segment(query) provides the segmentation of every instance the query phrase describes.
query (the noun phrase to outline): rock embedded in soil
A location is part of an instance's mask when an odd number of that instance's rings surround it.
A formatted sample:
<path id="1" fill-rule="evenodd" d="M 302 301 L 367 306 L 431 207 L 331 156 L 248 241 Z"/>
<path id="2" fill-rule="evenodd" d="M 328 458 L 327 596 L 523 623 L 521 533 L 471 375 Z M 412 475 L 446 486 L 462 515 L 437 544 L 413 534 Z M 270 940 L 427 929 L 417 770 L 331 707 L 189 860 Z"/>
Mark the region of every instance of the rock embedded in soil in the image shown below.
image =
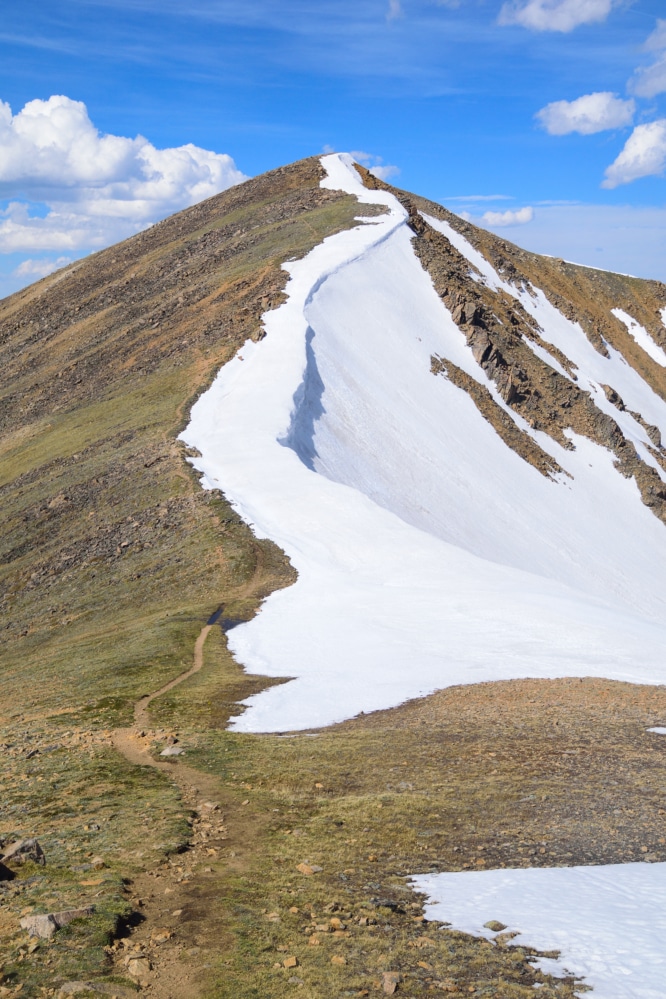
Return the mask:
<path id="1" fill-rule="evenodd" d="M 94 914 L 95 907 L 91 905 L 86 907 L 47 914 L 28 915 L 20 919 L 20 925 L 31 936 L 48 939 L 54 935 L 56 931 L 76 919 L 86 918 Z"/>
<path id="2" fill-rule="evenodd" d="M 43 850 L 36 838 L 28 838 L 15 842 L 5 849 L 1 857 L 3 862 L 7 862 L 11 860 L 15 863 L 23 863 L 30 860 L 43 866 L 46 864 L 46 858 Z"/>
<path id="3" fill-rule="evenodd" d="M 396 991 L 401 978 L 400 972 L 384 972 L 382 975 L 382 989 L 385 994 L 389 995 L 393 995 Z"/>
<path id="4" fill-rule="evenodd" d="M 144 980 L 150 973 L 152 969 L 152 965 L 148 958 L 142 957 L 137 957 L 133 958 L 130 958 L 127 963 L 127 971 L 130 976 L 138 980 Z"/>
<path id="5" fill-rule="evenodd" d="M 311 876 L 317 873 L 322 872 L 323 868 L 320 866 L 315 864 L 301 863 L 296 868 L 298 871 L 306 876 Z"/>

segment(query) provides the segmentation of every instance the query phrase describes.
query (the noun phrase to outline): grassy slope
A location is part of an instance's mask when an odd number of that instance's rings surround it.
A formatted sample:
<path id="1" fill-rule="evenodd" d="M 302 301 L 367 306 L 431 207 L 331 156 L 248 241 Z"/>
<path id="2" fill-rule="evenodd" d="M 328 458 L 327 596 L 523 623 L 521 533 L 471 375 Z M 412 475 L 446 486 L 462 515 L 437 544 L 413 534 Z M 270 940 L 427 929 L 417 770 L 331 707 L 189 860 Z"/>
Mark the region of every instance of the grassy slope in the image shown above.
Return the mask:
<path id="1" fill-rule="evenodd" d="M 129 722 L 132 701 L 190 665 L 195 637 L 211 611 L 223 601 L 230 616 L 251 614 L 262 595 L 292 580 L 292 570 L 272 544 L 258 543 L 221 497 L 201 493 L 175 440 L 191 401 L 248 336 L 260 335 L 259 315 L 282 298 L 281 260 L 301 254 L 328 233 L 351 223 L 359 208 L 351 199 L 319 191 L 317 163 L 307 161 L 232 190 L 0 303 L 3 379 L 1 426 L 3 649 L 4 808 L 0 836 L 38 834 L 48 853 L 47 869 L 28 868 L 5 886 L 0 951 L 9 988 L 24 982 L 22 995 L 39 995 L 67 978 L 114 975 L 102 947 L 119 915 L 131 921 L 138 906 L 121 882 L 152 868 L 191 837 L 181 795 L 164 774 L 132 767 L 111 750 L 109 728 Z M 207 640 L 204 671 L 152 705 L 152 719 L 189 745 L 188 763 L 217 778 L 229 836 L 212 843 L 211 860 L 181 892 L 184 915 L 174 927 L 180 953 L 202 995 L 277 998 L 293 988 L 313 999 L 374 992 L 386 970 L 402 974 L 399 993 L 414 997 L 435 992 L 514 997 L 533 995 L 536 980 L 544 997 L 572 995 L 572 983 L 555 983 L 532 971 L 523 948 L 495 947 L 424 923 L 403 874 L 437 868 L 666 858 L 659 791 L 664 782 L 663 749 L 644 729 L 666 716 L 664 692 L 600 683 L 510 684 L 459 689 L 330 729 L 314 738 L 240 737 L 223 729 L 236 701 L 262 685 L 232 662 L 219 628 Z M 100 914 L 28 954 L 16 917 L 29 906 L 47 911 L 93 900 Z M 309 878 L 295 869 L 305 859 L 324 868 Z M 339 917 L 346 930 L 315 930 Z M 290 955 L 299 959 L 295 970 L 281 967 Z M 107 867 L 87 869 L 100 853 Z"/>
<path id="2" fill-rule="evenodd" d="M 132 701 L 189 666 L 195 637 L 206 618 L 223 601 L 236 616 L 253 613 L 261 596 L 293 579 L 291 567 L 272 544 L 256 541 L 221 497 L 202 493 L 175 438 L 187 419 L 188 405 L 247 337 L 261 335 L 259 315 L 280 301 L 286 277 L 280 262 L 304 253 L 331 232 L 354 223 L 356 200 L 319 189 L 320 165 L 313 159 L 240 186 L 0 302 L 2 386 L 0 397 L 0 559 L 2 718 L 5 745 L 1 838 L 38 834 L 50 860 L 45 876 L 15 893 L 3 938 L 16 945 L 16 914 L 27 905 L 66 909 L 71 896 L 55 882 L 71 877 L 64 860 L 100 851 L 124 874 L 165 848 L 184 842 L 188 832 L 177 792 L 162 775 L 133 770 L 111 750 L 103 732 L 130 721 Z M 98 902 L 112 924 L 120 902 L 115 890 Z M 153 813 L 153 796 L 158 795 L 162 812 L 147 841 L 143 819 Z M 29 748 L 55 744 L 63 748 L 26 759 Z M 83 818 L 93 813 L 102 828 L 90 837 Z M 88 746 L 78 748 L 82 733 L 94 733 Z M 257 687 L 252 679 L 243 683 L 244 694 Z M 80 895 L 99 895 L 97 885 Z"/>

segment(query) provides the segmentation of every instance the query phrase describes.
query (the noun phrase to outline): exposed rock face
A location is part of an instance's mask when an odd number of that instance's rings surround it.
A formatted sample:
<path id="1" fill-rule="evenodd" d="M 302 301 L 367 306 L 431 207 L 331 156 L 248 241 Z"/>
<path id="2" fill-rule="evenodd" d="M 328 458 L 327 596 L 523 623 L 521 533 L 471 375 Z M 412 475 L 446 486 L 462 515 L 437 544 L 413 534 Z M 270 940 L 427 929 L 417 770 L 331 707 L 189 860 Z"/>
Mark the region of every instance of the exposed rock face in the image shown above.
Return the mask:
<path id="1" fill-rule="evenodd" d="M 659 313 L 666 305 L 666 285 L 605 273 L 531 254 L 469 224 L 437 205 L 403 192 L 396 192 L 409 214 L 415 252 L 432 279 L 436 291 L 460 329 L 481 371 L 494 383 L 501 399 L 534 430 L 544 432 L 565 449 L 573 448 L 569 433 L 581 435 L 612 451 L 619 473 L 635 480 L 644 503 L 666 523 L 666 485 L 655 468 L 643 461 L 614 418 L 600 409 L 589 390 L 577 383 L 576 366 L 560 349 L 544 341 L 536 321 L 515 297 L 487 285 L 452 242 L 426 222 L 425 214 L 447 222 L 489 261 L 503 281 L 517 288 L 539 289 L 567 319 L 578 323 L 595 349 L 604 356 L 609 356 L 608 344 L 618 351 L 659 395 L 666 396 L 666 372 L 640 349 L 611 310 L 619 305 L 637 319 L 660 346 L 666 343 L 666 330 Z M 446 358 L 432 358 L 432 373 L 443 374 L 470 394 L 477 407 L 509 446 L 546 475 L 561 471 L 556 462 L 511 420 L 484 387 Z M 666 471 L 666 454 L 658 427 L 649 424 L 639 412 L 628 410 L 650 439 L 652 457 Z M 602 385 L 606 397 L 620 412 L 625 410 L 624 401 L 611 385 Z M 558 371 L 531 347 L 531 343 L 549 354 L 565 372 Z M 359 167 L 367 187 L 386 186 Z"/>

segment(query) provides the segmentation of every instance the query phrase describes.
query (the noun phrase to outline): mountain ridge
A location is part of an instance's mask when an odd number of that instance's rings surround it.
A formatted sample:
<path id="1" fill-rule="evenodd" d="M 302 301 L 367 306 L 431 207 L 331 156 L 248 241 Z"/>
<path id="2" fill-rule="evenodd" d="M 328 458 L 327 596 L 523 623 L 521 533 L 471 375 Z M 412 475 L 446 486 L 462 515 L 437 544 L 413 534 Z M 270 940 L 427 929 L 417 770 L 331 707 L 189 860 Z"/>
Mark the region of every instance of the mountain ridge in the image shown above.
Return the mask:
<path id="1" fill-rule="evenodd" d="M 19 886 L 6 916 L 5 972 L 28 993 L 83 968 L 58 944 L 18 962 L 21 941 L 13 921 L 25 902 L 42 909 L 54 895 L 62 909 L 99 897 L 96 933 L 107 933 L 108 953 L 81 928 L 93 978 L 125 973 L 119 940 L 140 940 L 160 976 L 164 963 L 149 934 L 166 921 L 185 947 L 195 948 L 205 918 L 214 922 L 204 948 L 215 957 L 215 971 L 180 976 L 184 995 L 284 995 L 289 968 L 273 969 L 295 950 L 307 993 L 335 995 L 341 985 L 372 987 L 372 974 L 392 973 L 367 918 L 392 923 L 391 952 L 417 995 L 446 980 L 446 991 L 491 987 L 497 995 L 518 995 L 506 976 L 531 991 L 535 975 L 527 960 L 502 951 L 491 962 L 483 945 L 445 934 L 434 952 L 439 978 L 412 960 L 426 944 L 411 916 L 403 877 L 416 870 L 467 867 L 479 856 L 496 857 L 498 865 L 548 863 L 550 853 L 583 863 L 638 858 L 644 839 L 656 859 L 666 858 L 657 811 L 662 765 L 642 727 L 664 721 L 662 689 L 596 680 L 519 680 L 459 687 L 391 711 L 373 711 L 302 742 L 227 730 L 228 718 L 249 719 L 238 702 L 258 703 L 266 694 L 296 703 L 294 661 L 275 659 L 267 677 L 243 672 L 228 647 L 290 601 L 308 573 L 250 517 L 244 518 L 224 476 L 206 492 L 191 469 L 203 456 L 176 440 L 217 378 L 245 372 L 272 341 L 276 318 L 289 299 L 289 277 L 326 239 L 373 240 L 372 226 L 388 225 L 387 200 L 402 205 L 400 259 L 428 290 L 435 326 L 444 315 L 450 352 L 416 344 L 420 291 L 406 317 L 421 386 L 454 406 L 448 421 L 472 467 L 478 441 L 512 482 L 565 492 L 584 472 L 588 458 L 609 474 L 594 501 L 601 504 L 606 486 L 622 493 L 640 556 L 640 530 L 662 532 L 662 433 L 663 368 L 638 345 L 612 308 L 625 310 L 657 345 L 666 346 L 659 310 L 666 305 L 664 285 L 597 272 L 530 254 L 354 167 L 367 192 L 361 209 L 355 195 L 324 186 L 326 167 L 315 157 L 256 178 L 0 302 L 2 397 L 3 730 L 8 750 L 7 807 L 0 839 L 39 834 L 50 862 L 38 881 Z M 204 802 L 187 803 L 168 776 L 130 767 L 113 752 L 111 731 L 131 725 L 135 702 L 187 670 L 196 638 L 220 606 L 234 627 L 209 632 L 200 674 L 150 705 L 151 728 L 132 735 L 155 756 L 178 739 L 191 763 L 218 778 L 238 862 L 221 831 L 211 840 L 210 870 L 188 868 L 189 819 L 206 823 Z M 362 339 L 336 336 L 333 305 L 351 270 L 323 284 L 307 304 L 315 362 L 326 387 Z M 325 411 L 308 425 L 316 465 L 337 497 L 359 485 L 339 481 L 332 420 L 336 410 L 318 390 Z M 399 296 L 401 273 L 393 271 L 390 256 L 374 258 L 372 278 L 389 275 L 365 313 L 366 271 L 355 269 L 359 292 L 339 330 L 369 330 L 384 291 Z M 300 950 L 294 942 L 309 903 L 316 912 L 353 910 L 364 927 Z M 142 911 L 127 880 L 163 877 L 170 870 L 187 913 L 180 925 L 156 896 L 145 902 L 146 930 L 130 929 Z M 547 337 L 531 307 L 569 312 L 582 322 L 576 358 Z M 72 859 L 88 863 L 92 849 L 103 850 L 110 873 L 104 886 L 72 882 Z M 495 534 L 513 560 L 512 540 L 470 503 L 469 537 Z M 366 361 L 376 376 L 388 350 L 391 312 L 380 316 L 387 342 L 371 341 Z M 544 778 L 554 753 L 584 752 L 590 770 L 564 767 Z M 598 725 L 614 732 L 618 788 L 610 790 L 604 771 L 610 751 Z M 538 791 L 544 780 L 553 803 L 529 815 L 524 783 Z M 585 371 L 592 361 L 622 372 L 629 390 Z M 444 532 L 451 502 L 435 476 L 435 513 Z M 450 570 L 456 586 L 479 555 L 468 550 Z M 542 979 L 542 995 L 573 994 L 574 983 Z M 385 507 L 374 518 L 373 531 L 393 530 L 398 514 Z M 479 761 L 494 759 L 503 732 L 507 749 L 493 777 Z M 307 860 L 325 868 L 320 878 L 292 872 Z M 471 587 L 470 599 L 484 618 L 487 590 Z M 347 631 L 351 652 L 356 638 L 342 614 L 331 638 Z M 355 949 L 358 932 L 374 956 L 365 964 Z M 416 514 L 405 491 L 404 538 Z M 403 659 L 415 673 L 416 646 L 405 642 Z M 506 640 L 502 614 L 496 614 L 494 645 Z M 398 598 L 393 619 L 397 628 L 410 607 Z M 569 803 L 572 781 L 590 814 Z M 623 810 L 614 840 L 607 809 Z M 331 965 L 329 943 L 345 953 L 344 964 Z M 379 439 L 377 423 L 368 423 L 369 454 Z M 315 695 L 324 706 L 336 693 L 322 684 Z M 178 857 L 186 861 L 185 887 L 176 877 Z M 355 670 L 344 684 L 361 689 L 362 674 Z M 214 938 L 227 940 L 231 971 Z M 392 691 L 383 706 L 415 696 Z M 274 731 L 291 727 L 286 707 Z M 546 304 L 526 290 L 544 285 Z M 568 414 L 576 425 L 575 440 L 566 435 Z M 397 477 L 408 478 L 414 468 L 404 461 Z M 647 394 L 633 398 L 639 375 Z M 310 611 L 325 610 L 330 591 Z M 409 453 L 414 438 L 397 434 Z M 571 376 L 596 380 L 598 391 Z M 398 411 L 397 392 L 385 412 Z M 447 603 L 464 598 L 460 585 Z M 377 501 L 363 493 L 364 510 Z"/>

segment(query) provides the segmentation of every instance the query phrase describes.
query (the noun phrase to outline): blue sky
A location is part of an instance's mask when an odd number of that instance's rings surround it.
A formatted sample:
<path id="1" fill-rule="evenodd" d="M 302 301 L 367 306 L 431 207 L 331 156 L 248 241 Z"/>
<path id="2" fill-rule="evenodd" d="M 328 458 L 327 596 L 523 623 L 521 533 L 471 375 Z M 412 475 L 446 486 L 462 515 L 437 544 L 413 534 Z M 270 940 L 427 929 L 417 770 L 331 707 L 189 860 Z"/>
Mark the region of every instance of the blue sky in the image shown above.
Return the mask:
<path id="1" fill-rule="evenodd" d="M 666 279 L 666 21 L 663 0 L 359 0 L 189 0 L 53 0 L 27 0 L 4 7 L 0 35 L 0 251 L 0 294 L 5 294 L 59 264 L 111 242 L 238 179 L 329 148 L 362 152 L 395 183 L 441 202 L 525 246 L 586 263 Z"/>

